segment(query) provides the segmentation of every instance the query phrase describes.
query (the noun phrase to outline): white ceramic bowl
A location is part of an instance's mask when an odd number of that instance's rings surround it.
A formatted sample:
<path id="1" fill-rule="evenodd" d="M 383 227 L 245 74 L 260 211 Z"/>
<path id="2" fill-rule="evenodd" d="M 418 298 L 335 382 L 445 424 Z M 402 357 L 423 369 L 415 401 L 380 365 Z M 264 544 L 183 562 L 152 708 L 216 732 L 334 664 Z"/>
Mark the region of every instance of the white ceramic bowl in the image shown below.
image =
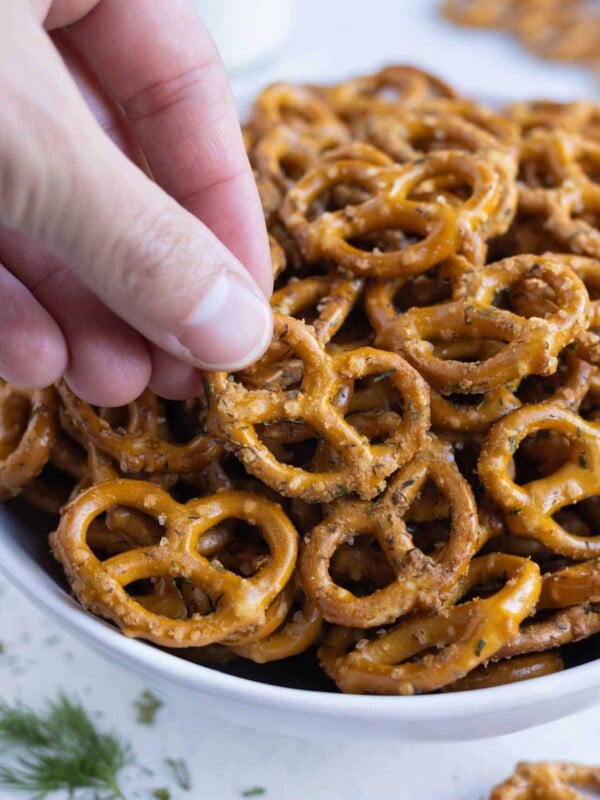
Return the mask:
<path id="1" fill-rule="evenodd" d="M 213 713 L 246 726 L 314 738 L 334 737 L 363 739 L 450 740 L 491 737 L 528 728 L 563 717 L 600 702 L 600 661 L 591 661 L 559 673 L 521 683 L 476 691 L 437 695 L 406 697 L 353 696 L 261 682 L 256 679 L 266 668 L 236 661 L 237 675 L 202 666 L 143 642 L 125 637 L 111 625 L 89 614 L 74 601 L 65 589 L 60 570 L 51 557 L 38 519 L 0 504 L 0 570 L 46 614 L 103 656 L 144 674 L 145 678 L 166 694 L 185 693 L 187 702 L 197 704 L 199 711 Z M 294 677 L 295 684 L 302 686 L 303 676 L 298 671 Z"/>

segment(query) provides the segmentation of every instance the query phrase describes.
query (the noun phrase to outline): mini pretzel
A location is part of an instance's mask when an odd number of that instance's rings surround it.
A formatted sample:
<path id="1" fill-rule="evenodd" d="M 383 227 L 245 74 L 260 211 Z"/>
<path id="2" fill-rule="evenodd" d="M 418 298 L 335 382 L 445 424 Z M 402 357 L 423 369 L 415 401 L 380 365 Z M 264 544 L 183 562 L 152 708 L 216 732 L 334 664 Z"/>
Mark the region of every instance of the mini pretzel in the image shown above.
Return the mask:
<path id="1" fill-rule="evenodd" d="M 530 101 L 511 104 L 505 109 L 505 113 L 518 124 L 524 134 L 528 133 L 536 128 L 542 128 L 550 130 L 559 128 L 598 140 L 600 118 L 598 108 L 595 104 L 584 101 L 579 101 L 563 103 L 552 101 Z"/>
<path id="2" fill-rule="evenodd" d="M 190 442 L 183 444 L 172 443 L 162 438 L 160 431 L 162 421 L 156 396 L 147 389 L 129 408 L 129 422 L 126 431 L 114 430 L 106 420 L 101 418 L 89 404 L 77 397 L 63 381 L 57 386 L 64 406 L 75 429 L 84 441 L 88 440 L 100 450 L 116 460 L 124 472 L 193 472 L 205 466 L 219 454 L 219 444 L 202 432 L 198 433 Z"/>
<path id="3" fill-rule="evenodd" d="M 297 536 L 294 528 L 278 506 L 258 496 L 240 492 L 225 492 L 181 505 L 153 484 L 141 481 L 115 480 L 92 487 L 75 499 L 65 511 L 58 529 L 51 537 L 52 549 L 69 576 L 73 590 L 80 601 L 94 611 L 114 621 L 127 635 L 139 637 L 170 647 L 203 646 L 220 640 L 229 635 L 257 627 L 263 623 L 268 606 L 284 588 L 291 576 L 297 555 Z M 270 550 L 270 557 L 254 576 L 243 578 L 206 559 L 197 549 L 203 535 L 220 522 L 233 517 L 259 526 Z M 153 516 L 165 529 L 165 534 L 158 544 L 133 549 L 102 561 L 94 555 L 86 541 L 88 529 L 93 520 L 114 505 L 123 505 Z M 182 620 L 173 620 L 150 612 L 128 595 L 126 587 L 139 579 L 186 578 L 209 595 L 215 608 L 212 614 Z"/>
<path id="4" fill-rule="evenodd" d="M 445 687 L 443 691 L 469 691 L 524 681 L 558 672 L 564 670 L 564 661 L 559 655 L 553 652 L 521 656 L 490 663 L 478 667 L 457 682 Z"/>
<path id="5" fill-rule="evenodd" d="M 47 464 L 59 472 L 59 479 L 52 475 L 48 476 L 45 470 L 35 479 L 27 484 L 23 489 L 23 495 L 27 502 L 40 510 L 50 514 L 56 515 L 60 514 L 62 508 L 68 501 L 70 494 L 87 476 L 87 462 L 84 453 L 75 441 L 68 436 L 63 430 L 59 430 L 51 447 L 50 458 Z M 64 475 L 68 481 L 60 480 Z"/>
<path id="6" fill-rule="evenodd" d="M 598 495 L 598 476 L 600 472 L 600 432 L 596 426 L 560 406 L 548 404 L 527 406 L 512 412 L 494 425 L 483 447 L 478 467 L 480 478 L 487 492 L 504 512 L 506 524 L 512 533 L 536 539 L 553 552 L 578 560 L 584 560 L 600 555 L 600 543 L 595 536 L 580 536 L 570 533 L 552 517 L 557 511 L 586 498 Z M 519 486 L 507 473 L 515 451 L 527 436 L 541 430 L 555 431 L 568 440 L 570 447 L 570 458 L 551 475 Z"/>
<path id="7" fill-rule="evenodd" d="M 300 574 L 305 591 L 327 620 L 341 625 L 365 628 L 393 622 L 415 608 L 429 611 L 438 609 L 464 573 L 476 548 L 479 533 L 476 507 L 470 488 L 455 466 L 450 447 L 432 439 L 391 480 L 385 493 L 376 503 L 342 500 L 332 506 L 322 523 L 314 529 L 301 547 Z M 365 596 L 358 597 L 334 582 L 330 572 L 331 561 L 337 550 L 360 534 L 369 534 L 377 540 L 394 573 L 394 579 L 387 585 Z M 448 541 L 439 545 L 429 557 L 416 547 L 403 519 L 429 478 L 449 504 L 450 530 Z"/>
<path id="8" fill-rule="evenodd" d="M 285 496 L 302 498 L 310 502 L 326 501 L 353 491 L 366 498 L 375 496 L 388 475 L 409 459 L 422 442 L 429 416 L 427 388 L 421 377 L 398 356 L 369 348 L 341 353 L 330 358 L 309 328 L 294 318 L 275 315 L 275 339 L 290 347 L 303 362 L 303 378 L 299 388 L 285 391 L 248 390 L 222 372 L 209 375 L 209 390 L 213 397 L 211 412 L 211 428 L 224 436 L 248 471 Z M 389 375 L 390 382 L 401 395 L 405 411 L 403 417 L 398 416 L 396 430 L 385 442 L 373 445 L 344 419 L 343 413 L 336 408 L 336 398 L 341 387 L 368 375 Z M 255 426 L 287 420 L 304 422 L 329 442 L 339 458 L 335 471 L 312 474 L 304 469 L 280 462 L 260 440 Z"/>
<path id="9" fill-rule="evenodd" d="M 558 256 L 519 256 L 497 262 L 463 277 L 461 291 L 465 299 L 455 299 L 437 306 L 412 309 L 392 320 L 379 331 L 376 341 L 378 345 L 399 351 L 440 393 L 482 393 L 532 374 L 549 374 L 557 369 L 557 356 L 566 344 L 574 340 L 584 328 L 588 311 L 588 295 L 582 282 Z M 524 317 L 493 305 L 496 294 L 529 277 L 554 291 L 556 311 L 544 317 Z M 491 339 L 505 344 L 495 354 L 483 360 L 464 362 L 436 357 L 430 340 L 450 341 L 461 337 L 467 339 Z"/>
<path id="10" fill-rule="evenodd" d="M 352 118 L 365 113 L 383 113 L 407 108 L 438 97 L 446 97 L 451 98 L 456 96 L 454 90 L 442 81 L 430 74 L 410 66 L 393 65 L 369 76 L 356 79 L 320 90 L 337 114 L 344 118 Z M 390 94 L 396 95 L 388 100 Z"/>
<path id="11" fill-rule="evenodd" d="M 257 138 L 282 125 L 300 131 L 318 131 L 320 135 L 332 134 L 344 140 L 347 135 L 347 129 L 328 104 L 319 95 L 308 88 L 284 83 L 275 83 L 262 91 L 253 104 L 248 127 Z"/>
<path id="12" fill-rule="evenodd" d="M 600 256 L 600 234 L 597 223 L 597 215 L 600 210 L 600 188 L 593 177 L 600 165 L 600 144 L 564 131 L 552 131 L 536 130 L 524 140 L 521 156 L 521 184 L 520 207 L 526 213 L 540 216 L 544 221 L 545 230 L 564 244 L 573 252 L 591 256 Z"/>
<path id="13" fill-rule="evenodd" d="M 503 588 L 488 598 L 469 600 L 431 616 L 412 616 L 371 640 L 361 639 L 349 653 L 353 638 L 351 630 L 336 627 L 318 653 L 322 666 L 343 691 L 354 693 L 400 694 L 407 695 L 437 690 L 461 678 L 496 652 L 516 635 L 520 624 L 532 611 L 539 595 L 541 581 L 538 567 L 532 561 L 502 554 L 492 554 L 473 559 L 463 586 L 465 593 L 479 585 L 493 581 L 501 576 L 507 578 Z M 438 648 L 436 652 L 412 659 L 431 648 Z"/>
<path id="14" fill-rule="evenodd" d="M 502 27 L 507 16 L 516 4 L 514 0 L 444 0 L 441 9 L 443 14 L 451 21 L 461 25 L 490 28 Z"/>
<path id="15" fill-rule="evenodd" d="M 51 450 L 55 440 L 56 430 L 55 394 L 52 388 L 27 392 L 20 390 L 8 383 L 0 381 L 0 500 L 8 499 L 17 495 L 34 478 L 40 473 L 50 457 Z"/>
<path id="16" fill-rule="evenodd" d="M 311 262 L 323 259 L 331 260 L 350 273 L 386 278 L 423 272 L 443 259 L 462 250 L 476 250 L 485 238 L 485 228 L 498 212 L 502 190 L 498 175 L 486 161 L 476 156 L 450 151 L 431 153 L 422 159 L 405 165 L 376 167 L 358 160 L 346 159 L 318 164 L 289 190 L 279 213 L 286 226 L 298 242 L 305 257 Z M 357 186 L 367 194 L 364 202 L 321 214 L 311 221 L 309 214 L 310 208 L 323 193 L 343 185 Z M 388 252 L 367 251 L 352 243 L 356 240 L 382 230 L 398 230 L 405 234 L 417 234 L 422 240 Z M 435 180 L 446 182 L 451 190 L 454 185 L 467 184 L 470 192 L 468 199 L 450 203 L 444 195 L 428 200 L 413 197 L 418 189 Z"/>
<path id="17" fill-rule="evenodd" d="M 571 763 L 549 762 L 532 763 L 522 762 L 517 765 L 516 772 L 507 780 L 494 788 L 490 796 L 489 800 L 554 800 L 585 800 L 589 795 L 583 795 L 576 791 L 574 787 L 594 790 L 600 793 L 600 768 Z"/>

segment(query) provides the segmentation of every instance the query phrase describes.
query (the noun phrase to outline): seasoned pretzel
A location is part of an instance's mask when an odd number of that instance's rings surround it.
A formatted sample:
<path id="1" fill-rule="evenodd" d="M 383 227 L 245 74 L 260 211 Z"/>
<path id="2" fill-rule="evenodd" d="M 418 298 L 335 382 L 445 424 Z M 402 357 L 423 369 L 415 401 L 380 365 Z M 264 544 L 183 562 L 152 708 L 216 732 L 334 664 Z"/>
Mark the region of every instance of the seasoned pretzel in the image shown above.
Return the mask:
<path id="1" fill-rule="evenodd" d="M 559 351 L 578 336 L 585 326 L 589 300 L 584 285 L 560 256 L 518 256 L 488 265 L 485 269 L 463 276 L 455 299 L 437 306 L 411 309 L 379 327 L 376 343 L 380 346 L 398 351 L 442 394 L 460 393 L 477 394 L 505 385 L 531 374 L 549 374 L 556 370 Z M 555 294 L 555 312 L 542 317 L 527 318 L 493 305 L 496 296 L 524 279 L 532 279 Z M 450 341 L 461 338 L 498 341 L 503 345 L 496 353 L 487 358 L 469 362 L 446 360 L 436 355 L 430 340 Z M 380 320 L 371 315 L 372 322 L 377 331 Z"/>
<path id="2" fill-rule="evenodd" d="M 353 491 L 366 498 L 373 497 L 379 492 L 386 477 L 411 457 L 421 444 L 429 419 L 428 389 L 420 376 L 401 359 L 393 354 L 366 348 L 329 357 L 309 328 L 294 318 L 275 315 L 275 339 L 290 347 L 303 362 L 303 376 L 300 388 L 286 391 L 248 390 L 223 372 L 209 374 L 209 391 L 212 396 L 211 429 L 225 437 L 248 471 L 286 497 L 300 497 L 311 502 L 328 501 Z M 401 418 L 398 414 L 395 430 L 383 443 L 373 445 L 350 424 L 335 405 L 339 388 L 367 376 L 387 373 L 392 385 L 401 395 L 405 412 Z M 255 426 L 287 420 L 304 422 L 327 440 L 338 455 L 338 464 L 333 471 L 313 474 L 304 469 L 280 462 L 260 440 Z"/>
<path id="3" fill-rule="evenodd" d="M 298 242 L 304 256 L 311 262 L 323 259 L 331 260 L 349 273 L 384 278 L 422 273 L 443 259 L 460 251 L 475 252 L 482 246 L 487 234 L 485 230 L 497 216 L 501 203 L 502 187 L 497 173 L 482 157 L 449 151 L 431 153 L 423 158 L 405 165 L 378 167 L 352 158 L 324 162 L 313 168 L 288 191 L 280 211 L 281 218 Z M 310 208 L 323 194 L 343 185 L 358 187 L 367 195 L 364 201 L 320 214 L 314 219 L 310 219 Z M 416 234 L 420 240 L 385 252 L 364 250 L 352 243 L 375 232 L 394 229 L 410 236 Z M 416 198 L 418 189 L 442 180 L 450 189 L 465 184 L 470 192 L 466 200 L 457 195 L 452 203 L 437 191 L 434 197 Z"/>
<path id="4" fill-rule="evenodd" d="M 181 505 L 153 484 L 141 481 L 115 480 L 90 488 L 73 501 L 64 513 L 57 531 L 51 537 L 51 544 L 55 555 L 65 568 L 76 596 L 87 607 L 112 620 L 127 634 L 172 647 L 201 646 L 216 642 L 231 634 L 252 630 L 264 622 L 266 610 L 291 577 L 297 553 L 297 536 L 294 528 L 278 506 L 258 496 L 240 492 L 225 492 Z M 209 561 L 198 552 L 198 545 L 204 534 L 217 524 L 233 516 L 259 526 L 272 554 L 254 576 L 243 578 Z M 86 542 L 87 532 L 92 521 L 114 505 L 123 505 L 153 516 L 165 527 L 164 536 L 158 544 L 133 549 L 100 562 Z M 186 578 L 209 595 L 215 608 L 212 614 L 183 620 L 174 620 L 149 612 L 127 594 L 126 587 L 140 579 Z"/>
<path id="5" fill-rule="evenodd" d="M 564 661 L 557 653 L 549 652 L 532 655 L 525 655 L 490 663 L 478 667 L 456 682 L 444 688 L 444 691 L 469 691 L 528 680 L 562 671 L 564 667 Z"/>
<path id="6" fill-rule="evenodd" d="M 328 104 L 315 92 L 305 87 L 280 82 L 270 85 L 260 93 L 253 105 L 248 126 L 254 137 L 258 138 L 281 125 L 300 131 L 314 130 L 323 136 L 330 134 L 339 137 L 344 141 L 347 136 L 347 129 Z"/>
<path id="7" fill-rule="evenodd" d="M 352 630 L 336 627 L 318 653 L 322 666 L 343 691 L 354 693 L 374 692 L 380 694 L 415 694 L 438 689 L 461 678 L 496 652 L 517 633 L 520 623 L 529 615 L 539 596 L 541 581 L 538 566 L 526 559 L 500 554 L 492 554 L 473 559 L 463 586 L 464 593 L 501 576 L 507 578 L 503 588 L 488 598 L 468 600 L 431 616 L 412 616 L 371 640 L 362 639 L 348 652 L 353 643 Z M 413 660 L 420 653 L 434 647 L 438 650 Z"/>
<path id="8" fill-rule="evenodd" d="M 302 545 L 299 564 L 301 578 L 305 591 L 327 620 L 341 625 L 365 628 L 393 622 L 415 608 L 429 611 L 439 609 L 466 570 L 477 546 L 479 533 L 476 507 L 470 488 L 454 464 L 451 448 L 432 438 L 391 480 L 385 493 L 376 503 L 343 500 L 332 506 L 322 523 L 315 528 Z M 395 575 L 390 583 L 365 596 L 358 597 L 334 582 L 330 572 L 330 563 L 338 548 L 362 534 L 368 534 L 376 539 Z M 416 547 L 404 520 L 405 515 L 427 482 L 431 480 L 449 505 L 450 531 L 448 541 L 440 544 L 429 556 Z"/>
<path id="9" fill-rule="evenodd" d="M 407 108 L 438 97 L 454 98 L 456 94 L 452 88 L 436 77 L 428 73 L 410 66 L 395 65 L 383 69 L 372 75 L 352 80 L 320 90 L 336 113 L 343 118 L 350 119 L 365 113 L 383 113 Z"/>
<path id="10" fill-rule="evenodd" d="M 589 795 L 584 795 L 576 791 L 574 787 L 594 790 L 600 793 L 600 768 L 585 766 L 573 763 L 545 762 L 536 763 L 522 762 L 517 765 L 516 772 L 507 780 L 493 789 L 489 800 L 544 800 L 585 800 Z"/>
<path id="11" fill-rule="evenodd" d="M 182 445 L 163 439 L 160 431 L 162 421 L 157 398 L 150 390 L 146 390 L 137 400 L 128 407 L 129 419 L 126 431 L 115 431 L 108 421 L 99 416 L 89 404 L 74 395 L 67 385 L 61 381 L 58 385 L 58 390 L 70 420 L 79 435 L 92 443 L 100 450 L 116 460 L 124 472 L 193 472 L 205 466 L 218 456 L 220 451 L 218 443 L 201 431 L 189 442 Z"/>
<path id="12" fill-rule="evenodd" d="M 479 476 L 487 492 L 504 512 L 506 524 L 512 533 L 536 539 L 553 552 L 578 560 L 584 560 L 600 555 L 600 543 L 595 536 L 580 536 L 569 532 L 552 517 L 566 507 L 599 493 L 597 477 L 600 473 L 600 432 L 597 426 L 558 405 L 540 404 L 518 409 L 495 424 L 484 444 L 478 466 Z M 519 486 L 509 475 L 509 466 L 522 441 L 529 435 L 542 430 L 556 431 L 569 442 L 569 459 L 552 474 Z"/>
<path id="13" fill-rule="evenodd" d="M 600 143 L 563 131 L 538 129 L 525 138 L 522 146 L 521 161 L 520 207 L 524 213 L 539 216 L 543 221 L 544 228 L 549 234 L 565 244 L 571 252 L 592 256 L 600 256 L 600 233 L 598 229 L 598 213 L 600 209 L 600 188 L 595 178 L 600 168 Z"/>
<path id="14" fill-rule="evenodd" d="M 25 486 L 41 472 L 50 457 L 56 434 L 55 394 L 52 388 L 27 392 L 20 390 L 8 383 L 0 381 L 0 500 L 8 499 L 20 493 Z"/>

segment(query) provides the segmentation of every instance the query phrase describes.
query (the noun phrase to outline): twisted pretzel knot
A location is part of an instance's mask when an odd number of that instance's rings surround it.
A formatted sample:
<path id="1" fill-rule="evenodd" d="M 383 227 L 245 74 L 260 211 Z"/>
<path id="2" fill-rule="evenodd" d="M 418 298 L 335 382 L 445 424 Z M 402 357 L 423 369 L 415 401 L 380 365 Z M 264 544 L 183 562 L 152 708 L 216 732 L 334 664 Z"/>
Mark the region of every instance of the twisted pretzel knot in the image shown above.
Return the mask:
<path id="1" fill-rule="evenodd" d="M 559 256 L 518 256 L 488 265 L 484 270 L 474 271 L 461 277 L 454 292 L 456 299 L 431 307 L 415 308 L 396 316 L 392 309 L 381 314 L 379 297 L 367 295 L 367 311 L 377 334 L 376 343 L 380 346 L 398 351 L 442 394 L 463 393 L 482 393 L 532 374 L 548 374 L 556 370 L 558 353 L 580 334 L 588 309 L 588 295 L 582 282 Z M 555 294 L 555 311 L 544 318 L 535 316 L 526 318 L 493 304 L 497 295 L 529 277 Z M 489 357 L 469 362 L 446 360 L 436 355 L 432 341 L 450 342 L 458 338 L 500 342 L 499 350 Z"/>
<path id="2" fill-rule="evenodd" d="M 462 677 L 496 652 L 516 635 L 520 624 L 531 612 L 538 598 L 541 584 L 539 568 L 529 560 L 503 554 L 493 554 L 473 559 L 463 584 L 464 592 L 502 576 L 507 578 L 506 585 L 490 597 L 470 600 L 444 610 L 442 614 L 427 616 L 417 615 L 402 621 L 375 639 L 361 641 L 349 652 L 353 639 L 352 630 L 336 627 L 318 652 L 324 669 L 344 691 L 355 693 L 374 692 L 381 694 L 414 694 L 435 690 Z M 410 660 L 432 647 L 440 648 L 434 653 Z"/>
<path id="3" fill-rule="evenodd" d="M 81 602 L 96 612 L 116 622 L 127 635 L 141 637 L 170 647 L 201 646 L 216 642 L 236 633 L 249 632 L 263 624 L 268 607 L 287 584 L 292 574 L 297 554 L 297 535 L 294 528 L 278 506 L 258 496 L 242 492 L 226 492 L 180 505 L 162 490 L 147 481 L 115 480 L 92 487 L 77 497 L 65 511 L 57 531 L 50 537 L 53 551 L 66 570 L 74 590 Z M 115 505 L 125 506 L 153 516 L 164 529 L 164 535 L 157 544 L 140 547 L 115 555 L 101 562 L 93 553 L 87 541 L 88 530 L 95 519 Z M 219 563 L 211 563 L 202 553 L 203 536 L 221 522 L 231 518 L 241 519 L 249 524 L 259 526 L 271 554 L 253 576 L 242 577 L 226 569 Z M 212 613 L 187 619 L 173 619 L 151 612 L 126 593 L 127 586 L 139 580 L 160 578 L 184 579 L 207 594 L 214 607 Z"/>
<path id="4" fill-rule="evenodd" d="M 128 406 L 129 418 L 126 431 L 113 429 L 108 421 L 99 416 L 89 404 L 74 395 L 65 382 L 61 381 L 57 386 L 64 407 L 75 430 L 80 436 L 117 461 L 124 472 L 193 472 L 205 466 L 218 456 L 220 451 L 219 444 L 202 432 L 198 433 L 192 440 L 184 444 L 174 443 L 163 438 L 164 420 L 157 398 L 150 390 L 146 390 L 136 401 Z"/>
<path id="5" fill-rule="evenodd" d="M 553 516 L 561 509 L 598 494 L 597 474 L 600 467 L 600 433 L 597 426 L 560 406 L 548 404 L 523 407 L 512 412 L 494 425 L 483 446 L 478 468 L 480 478 L 487 492 L 504 512 L 506 525 L 512 533 L 536 539 L 551 551 L 576 560 L 584 560 L 600 555 L 600 544 L 594 536 L 577 535 L 569 532 Z M 552 474 L 519 486 L 509 475 L 509 466 L 515 452 L 526 437 L 541 430 L 556 431 L 569 442 L 569 459 Z"/>
<path id="6" fill-rule="evenodd" d="M 56 435 L 55 393 L 52 388 L 28 392 L 22 391 L 7 383 L 0 381 L 0 499 L 4 500 L 17 495 L 34 478 L 40 473 L 49 459 Z"/>
<path id="7" fill-rule="evenodd" d="M 460 251 L 475 252 L 482 247 L 486 236 L 485 228 L 499 211 L 502 191 L 498 175 L 486 161 L 476 156 L 449 151 L 431 153 L 419 161 L 401 165 L 379 167 L 359 160 L 345 159 L 324 162 L 314 167 L 288 191 L 280 211 L 280 216 L 297 241 L 305 258 L 311 262 L 323 259 L 332 260 L 341 268 L 351 273 L 383 278 L 423 272 L 443 259 Z M 324 193 L 343 185 L 358 187 L 368 196 L 364 201 L 320 214 L 313 220 L 310 216 L 311 208 Z M 394 248 L 389 252 L 368 251 L 353 243 L 375 232 L 395 229 L 408 236 L 417 235 L 421 241 Z M 464 184 L 469 188 L 467 200 L 452 191 Z M 428 191 L 428 186 L 435 192 L 419 200 L 418 190 Z M 449 194 L 441 195 L 441 187 L 448 187 Z"/>
<path id="8" fill-rule="evenodd" d="M 300 574 L 306 592 L 327 620 L 341 625 L 365 628 L 389 623 L 416 608 L 430 611 L 439 608 L 466 570 L 478 543 L 479 531 L 476 506 L 470 489 L 454 463 L 450 447 L 432 439 L 391 479 L 385 493 L 377 502 L 343 501 L 332 506 L 322 523 L 313 530 L 301 547 Z M 334 582 L 330 572 L 331 561 L 338 548 L 362 534 L 371 535 L 377 540 L 393 572 L 393 579 L 388 584 L 368 595 L 359 597 Z M 427 555 L 416 546 L 403 519 L 429 478 L 449 505 L 450 533 L 447 542 L 439 543 L 431 555 Z"/>
<path id="9" fill-rule="evenodd" d="M 303 361 L 303 378 L 299 388 L 285 391 L 249 390 L 223 372 L 209 375 L 209 390 L 212 396 L 211 429 L 226 438 L 247 470 L 284 496 L 301 497 L 310 502 L 326 501 L 353 491 L 366 498 L 374 497 L 380 490 L 386 477 L 411 457 L 421 444 L 428 425 L 429 411 L 427 386 L 418 374 L 401 359 L 393 354 L 368 348 L 328 356 L 310 329 L 295 318 L 275 315 L 275 339 L 283 342 Z M 372 444 L 344 418 L 343 412 L 335 406 L 339 390 L 369 375 L 389 375 L 390 382 L 401 395 L 404 413 L 396 416 L 395 429 L 383 443 Z M 302 468 L 280 462 L 260 439 L 256 427 L 286 420 L 304 422 L 328 442 L 339 458 L 332 472 L 311 473 Z"/>

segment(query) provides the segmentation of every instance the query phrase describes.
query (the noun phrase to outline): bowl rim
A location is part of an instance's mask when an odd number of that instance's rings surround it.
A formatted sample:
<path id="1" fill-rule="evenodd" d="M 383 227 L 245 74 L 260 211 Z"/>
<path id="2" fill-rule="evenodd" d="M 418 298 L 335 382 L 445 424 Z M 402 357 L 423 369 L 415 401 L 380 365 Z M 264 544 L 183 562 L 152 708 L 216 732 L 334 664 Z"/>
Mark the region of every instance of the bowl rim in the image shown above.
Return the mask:
<path id="1" fill-rule="evenodd" d="M 26 552 L 5 535 L 5 521 L 0 520 L 0 572 L 43 612 L 56 621 L 67 631 L 84 639 L 95 648 L 114 655 L 122 662 L 127 662 L 149 676 L 155 675 L 164 680 L 206 695 L 306 714 L 388 721 L 417 721 L 478 716 L 550 700 L 558 695 L 572 694 L 596 687 L 600 684 L 599 658 L 557 673 L 528 680 L 526 692 L 521 682 L 495 687 L 444 694 L 409 696 L 389 696 L 355 695 L 284 687 L 232 675 L 192 662 L 150 645 L 143 640 L 130 638 L 106 621 L 89 613 L 71 596 Z"/>

